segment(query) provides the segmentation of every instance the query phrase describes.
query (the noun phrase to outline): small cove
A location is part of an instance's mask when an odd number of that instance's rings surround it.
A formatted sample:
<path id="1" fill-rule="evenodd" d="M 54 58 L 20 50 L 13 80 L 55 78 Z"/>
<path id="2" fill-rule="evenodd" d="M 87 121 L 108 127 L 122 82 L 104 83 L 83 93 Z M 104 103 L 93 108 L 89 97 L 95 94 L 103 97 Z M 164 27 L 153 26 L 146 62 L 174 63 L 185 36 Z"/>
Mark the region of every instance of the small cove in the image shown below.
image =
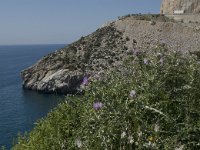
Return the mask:
<path id="1" fill-rule="evenodd" d="M 23 90 L 22 87 L 22 81 L 20 76 L 20 72 L 24 69 L 32 65 L 41 58 L 49 53 L 50 53 L 65 46 L 60 44 L 59 45 L 55 45 L 30 45 L 4 46 L 0 46 L 0 146 L 6 146 L 7 150 L 11 148 L 13 141 L 19 133 L 24 133 L 25 131 L 29 131 L 34 127 L 34 123 L 39 119 L 46 116 L 49 111 L 56 107 L 59 103 L 63 101 L 63 96 L 55 95 L 44 94 L 33 91 Z"/>

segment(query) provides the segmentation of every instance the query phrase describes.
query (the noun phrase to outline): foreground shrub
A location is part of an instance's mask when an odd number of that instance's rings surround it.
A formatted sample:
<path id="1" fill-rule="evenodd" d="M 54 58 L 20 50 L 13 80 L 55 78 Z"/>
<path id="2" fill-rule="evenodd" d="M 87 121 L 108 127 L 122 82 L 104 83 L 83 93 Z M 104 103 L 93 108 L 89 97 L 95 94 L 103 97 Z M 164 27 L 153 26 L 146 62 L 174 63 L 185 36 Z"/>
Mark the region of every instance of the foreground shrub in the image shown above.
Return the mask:
<path id="1" fill-rule="evenodd" d="M 84 82 L 87 81 L 85 93 L 83 97 L 67 97 L 66 103 L 61 104 L 44 119 L 39 121 L 34 129 L 29 134 L 19 137 L 18 144 L 12 149 L 21 150 L 33 150 L 42 149 L 46 150 L 53 149 L 77 149 L 102 150 L 106 149 L 111 150 L 122 149 L 120 150 L 131 149 L 175 149 L 179 150 L 186 149 L 200 149 L 200 65 L 196 57 L 178 52 L 167 51 L 165 48 L 157 47 L 156 49 L 143 52 L 135 50 L 133 55 L 128 58 L 117 70 L 113 70 L 100 80 L 94 78 L 88 79 L 84 78 Z"/>

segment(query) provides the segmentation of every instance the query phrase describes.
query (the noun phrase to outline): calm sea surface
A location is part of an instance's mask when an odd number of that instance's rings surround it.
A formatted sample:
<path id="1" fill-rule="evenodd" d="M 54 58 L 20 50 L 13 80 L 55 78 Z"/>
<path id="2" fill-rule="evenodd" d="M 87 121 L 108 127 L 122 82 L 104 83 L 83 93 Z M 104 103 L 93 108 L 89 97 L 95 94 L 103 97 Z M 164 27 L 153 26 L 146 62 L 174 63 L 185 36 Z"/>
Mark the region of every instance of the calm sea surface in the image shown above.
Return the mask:
<path id="1" fill-rule="evenodd" d="M 64 47 L 64 45 L 27 45 L 25 46 L 0 46 L 0 147 L 3 145 L 10 149 L 14 140 L 19 133 L 23 133 L 26 131 L 30 131 L 34 126 L 34 124 L 38 118 L 39 119 L 43 117 L 53 108 L 58 105 L 62 98 L 58 96 L 54 95 L 39 94 L 39 93 L 31 91 L 24 91 L 21 87 L 22 79 L 21 81 L 20 74 L 21 70 L 26 68 L 33 64 L 43 56 L 60 48 Z"/>

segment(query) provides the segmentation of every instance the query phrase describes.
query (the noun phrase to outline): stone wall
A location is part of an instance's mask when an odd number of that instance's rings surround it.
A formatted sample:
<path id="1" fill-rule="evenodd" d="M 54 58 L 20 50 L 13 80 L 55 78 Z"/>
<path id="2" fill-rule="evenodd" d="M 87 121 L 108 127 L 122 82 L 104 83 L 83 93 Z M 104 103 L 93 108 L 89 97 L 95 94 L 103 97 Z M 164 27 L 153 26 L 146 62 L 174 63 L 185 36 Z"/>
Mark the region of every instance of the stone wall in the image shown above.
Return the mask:
<path id="1" fill-rule="evenodd" d="M 183 21 L 185 23 L 193 22 L 194 23 L 198 23 L 196 22 L 200 23 L 200 14 L 182 14 L 178 15 L 164 15 L 167 16 L 169 18 L 171 18 L 177 21 Z"/>

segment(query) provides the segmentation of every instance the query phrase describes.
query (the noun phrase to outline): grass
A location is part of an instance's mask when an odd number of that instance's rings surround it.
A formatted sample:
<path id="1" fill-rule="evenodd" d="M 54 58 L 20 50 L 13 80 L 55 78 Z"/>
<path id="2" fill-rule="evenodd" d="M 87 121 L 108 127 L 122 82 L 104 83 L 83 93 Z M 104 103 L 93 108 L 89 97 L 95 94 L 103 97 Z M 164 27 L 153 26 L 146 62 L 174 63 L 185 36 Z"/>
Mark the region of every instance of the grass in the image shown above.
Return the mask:
<path id="1" fill-rule="evenodd" d="M 132 150 L 137 149 L 141 150 L 146 149 L 182 150 L 186 149 L 189 150 L 200 149 L 200 65 L 196 56 L 175 51 L 170 51 L 160 46 L 152 50 L 144 51 L 135 51 L 117 70 L 113 69 L 105 74 L 106 76 L 97 76 L 88 79 L 88 83 L 81 86 L 86 87 L 84 96 L 68 96 L 65 103 L 60 104 L 57 108 L 48 114 L 47 117 L 39 121 L 34 129 L 29 133 L 19 136 L 17 144 L 13 146 L 13 150 L 50 150 L 74 149 L 102 150 L 106 149 L 111 150 Z"/>

